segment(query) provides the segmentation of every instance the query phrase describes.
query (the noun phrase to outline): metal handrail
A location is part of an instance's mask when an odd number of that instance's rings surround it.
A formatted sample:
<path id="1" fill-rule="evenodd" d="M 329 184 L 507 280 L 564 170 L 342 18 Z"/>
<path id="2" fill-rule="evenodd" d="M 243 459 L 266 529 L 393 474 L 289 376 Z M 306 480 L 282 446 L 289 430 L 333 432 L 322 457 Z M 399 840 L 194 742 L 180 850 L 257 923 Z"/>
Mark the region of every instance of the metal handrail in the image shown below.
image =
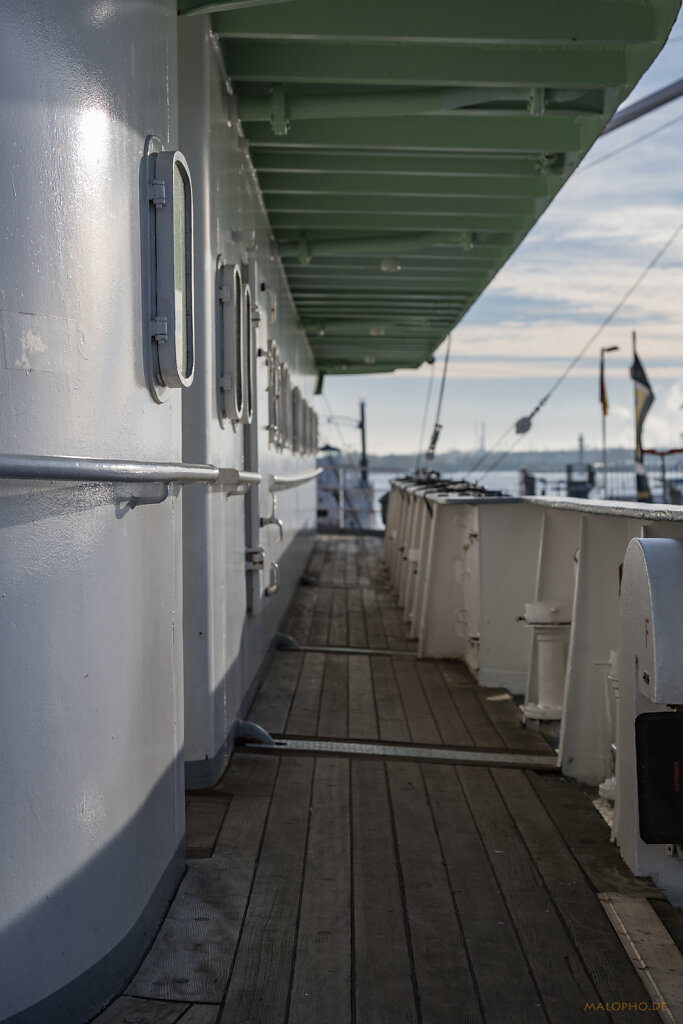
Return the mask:
<path id="1" fill-rule="evenodd" d="M 288 476 L 283 476 L 271 474 L 269 477 L 269 491 L 272 493 L 279 491 L 297 487 L 307 483 L 317 478 L 323 471 L 322 467 L 319 467 L 314 470 L 307 473 Z"/>
<path id="2" fill-rule="evenodd" d="M 230 487 L 247 486 L 261 482 L 262 475 L 231 468 L 221 468 L 208 464 L 145 462 L 122 460 L 105 460 L 67 456 L 48 456 L 0 454 L 0 478 L 13 479 L 85 481 L 92 482 L 154 482 L 187 484 L 216 482 Z"/>

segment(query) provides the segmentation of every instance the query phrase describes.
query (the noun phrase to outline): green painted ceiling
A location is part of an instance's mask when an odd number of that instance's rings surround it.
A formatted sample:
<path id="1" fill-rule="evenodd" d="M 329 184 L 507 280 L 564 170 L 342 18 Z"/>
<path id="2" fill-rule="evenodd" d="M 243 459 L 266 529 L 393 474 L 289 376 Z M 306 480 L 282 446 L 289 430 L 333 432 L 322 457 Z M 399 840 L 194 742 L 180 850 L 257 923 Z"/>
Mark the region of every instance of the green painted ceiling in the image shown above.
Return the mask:
<path id="1" fill-rule="evenodd" d="M 456 0 L 347 0 L 340 4 L 316 0 L 240 0 L 215 3 L 185 0 L 180 13 L 210 12 L 237 100 L 238 110 L 295 301 L 322 373 L 364 373 L 420 365 L 458 322 L 530 229 L 663 45 L 681 0 Z"/>

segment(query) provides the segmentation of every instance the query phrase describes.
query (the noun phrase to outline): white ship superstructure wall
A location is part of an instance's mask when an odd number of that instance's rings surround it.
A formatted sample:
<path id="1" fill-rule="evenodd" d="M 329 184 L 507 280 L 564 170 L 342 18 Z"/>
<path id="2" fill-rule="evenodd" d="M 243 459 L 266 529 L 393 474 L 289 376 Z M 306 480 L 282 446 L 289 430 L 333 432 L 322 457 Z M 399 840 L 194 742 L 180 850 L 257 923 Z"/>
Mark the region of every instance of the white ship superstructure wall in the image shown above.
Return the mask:
<path id="1" fill-rule="evenodd" d="M 0 1019 L 55 1024 L 85 1020 L 117 992 L 154 933 L 184 866 L 184 758 L 220 771 L 233 729 L 304 562 L 315 516 L 314 482 L 281 494 L 274 517 L 285 524 L 282 544 L 275 525 L 258 525 L 273 513 L 269 477 L 306 473 L 314 456 L 267 443 L 269 369 L 261 357 L 255 386 L 257 426 L 219 422 L 216 410 L 215 274 L 217 255 L 241 264 L 247 282 L 253 262 L 262 263 L 267 287 L 258 304 L 277 307 L 277 327 L 264 312 L 255 343 L 265 350 L 273 339 L 301 394 L 310 398 L 315 380 L 311 353 L 298 329 L 235 124 L 227 125 L 224 80 L 202 17 L 182 24 L 182 139 L 178 129 L 178 20 L 175 2 L 9 2 L 3 5 L 0 44 L 0 216 L 3 258 L 0 270 L 0 455 L 17 457 L 25 479 L 0 478 L 0 770 L 3 778 L 0 847 Z M 150 134 L 165 151 L 184 147 L 195 185 L 196 365 L 192 387 L 171 389 L 159 403 L 150 390 L 146 223 L 151 211 L 142 154 Z M 140 483 L 127 479 L 160 464 L 181 467 L 189 461 L 260 473 L 264 483 L 247 499 L 239 483 Z M 251 541 L 263 549 L 263 570 L 245 574 L 246 506 L 250 500 Z M 106 461 L 75 466 L 71 480 L 63 463 L 31 463 L 25 456 L 93 458 Z M 251 609 L 246 610 L 248 578 L 252 578 Z M 121 470 L 122 459 L 143 465 Z"/>
<path id="2" fill-rule="evenodd" d="M 273 433 L 269 353 L 277 345 L 278 361 L 287 367 L 291 388 L 298 388 L 303 400 L 311 404 L 316 378 L 310 348 L 297 319 L 280 262 L 276 259 L 262 200 L 226 85 L 226 72 L 210 32 L 209 17 L 195 16 L 179 23 L 180 145 L 193 171 L 198 259 L 196 293 L 199 380 L 188 391 L 184 403 L 184 455 L 185 461 L 242 467 L 260 473 L 263 481 L 247 495 L 227 497 L 221 488 L 187 490 L 184 500 L 186 560 L 193 570 L 185 575 L 186 755 L 189 785 L 206 785 L 216 780 L 229 754 L 234 720 L 246 714 L 250 691 L 309 553 L 315 530 L 315 480 L 276 493 L 275 517 L 282 521 L 283 538 L 275 523 L 259 524 L 272 515 L 274 494 L 268 485 L 272 476 L 303 476 L 315 472 L 315 453 L 292 450 L 291 439 L 278 442 Z M 240 424 L 219 414 L 220 369 L 217 358 L 220 332 L 216 269 L 219 257 L 229 269 L 237 265 L 252 298 L 255 363 L 254 414 L 252 424 Z"/>

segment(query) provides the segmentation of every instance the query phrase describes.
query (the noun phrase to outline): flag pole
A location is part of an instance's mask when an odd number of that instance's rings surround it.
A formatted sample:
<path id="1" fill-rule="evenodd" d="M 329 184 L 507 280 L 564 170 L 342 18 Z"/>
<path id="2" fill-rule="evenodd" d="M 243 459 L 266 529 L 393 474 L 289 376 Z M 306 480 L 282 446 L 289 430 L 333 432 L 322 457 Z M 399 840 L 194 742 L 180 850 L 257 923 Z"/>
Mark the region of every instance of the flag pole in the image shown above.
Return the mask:
<path id="1" fill-rule="evenodd" d="M 614 345 L 600 348 L 600 400 L 602 408 L 602 442 L 603 464 L 603 487 L 605 500 L 609 499 L 607 453 L 606 428 L 606 420 L 609 406 L 606 389 L 605 374 L 605 354 L 609 352 L 618 351 L 620 347 Z"/>
<path id="2" fill-rule="evenodd" d="M 606 410 L 604 374 L 605 364 L 605 356 L 604 349 L 601 349 L 600 358 L 601 391 L 602 409 L 602 443 L 603 465 L 603 484 L 604 498 L 608 499 L 607 453 L 606 432 Z"/>

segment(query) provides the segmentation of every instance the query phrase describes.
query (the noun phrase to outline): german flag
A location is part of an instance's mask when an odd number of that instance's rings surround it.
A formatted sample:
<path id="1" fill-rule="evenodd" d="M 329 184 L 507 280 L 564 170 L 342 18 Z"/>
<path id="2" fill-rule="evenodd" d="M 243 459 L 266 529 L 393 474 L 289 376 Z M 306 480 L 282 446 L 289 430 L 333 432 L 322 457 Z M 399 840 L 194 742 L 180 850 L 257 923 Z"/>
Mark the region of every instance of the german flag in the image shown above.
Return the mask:
<path id="1" fill-rule="evenodd" d="M 635 422 L 636 436 L 635 459 L 637 494 L 637 501 L 652 502 L 652 497 L 644 467 L 642 453 L 642 431 L 644 420 L 654 401 L 655 396 L 646 374 L 636 353 L 635 343 L 636 345 L 635 332 L 633 332 L 633 363 L 631 367 L 630 375 L 634 382 L 635 406 Z"/>

